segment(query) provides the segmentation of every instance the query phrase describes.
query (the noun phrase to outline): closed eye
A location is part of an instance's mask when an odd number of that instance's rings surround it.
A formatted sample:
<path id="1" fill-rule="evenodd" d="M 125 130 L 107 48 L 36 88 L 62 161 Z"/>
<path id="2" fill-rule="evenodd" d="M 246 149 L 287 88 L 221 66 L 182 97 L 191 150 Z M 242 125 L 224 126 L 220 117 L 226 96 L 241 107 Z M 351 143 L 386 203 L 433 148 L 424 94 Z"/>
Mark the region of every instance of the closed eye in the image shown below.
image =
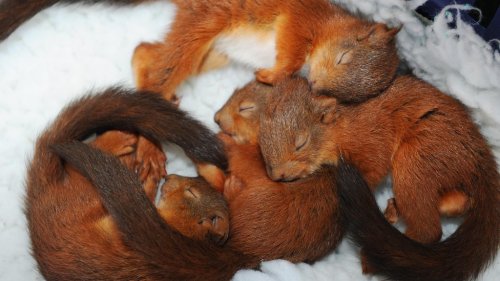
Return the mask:
<path id="1" fill-rule="evenodd" d="M 246 107 L 241 107 L 239 108 L 239 112 L 241 112 L 253 109 L 254 108 L 256 107 L 254 106 L 244 106 Z"/>
<path id="2" fill-rule="evenodd" d="M 194 191 L 191 187 L 187 187 L 186 189 L 185 187 L 185 192 L 188 197 L 194 198 L 198 198 L 198 195 L 195 193 L 198 193 Z"/>
<path id="3" fill-rule="evenodd" d="M 342 64 L 346 64 L 351 62 L 352 58 L 352 50 L 348 50 L 341 53 L 337 56 L 336 65 Z"/>
<path id="4" fill-rule="evenodd" d="M 309 140 L 309 136 L 307 135 L 303 135 L 305 136 L 299 136 L 297 140 L 296 141 L 296 146 L 295 150 L 298 151 L 305 147 Z"/>
<path id="5" fill-rule="evenodd" d="M 242 116 L 247 118 L 252 116 L 252 111 L 253 113 L 256 108 L 256 103 L 253 101 L 248 101 L 248 100 L 240 103 L 239 108 L 239 112 L 241 115 Z"/>

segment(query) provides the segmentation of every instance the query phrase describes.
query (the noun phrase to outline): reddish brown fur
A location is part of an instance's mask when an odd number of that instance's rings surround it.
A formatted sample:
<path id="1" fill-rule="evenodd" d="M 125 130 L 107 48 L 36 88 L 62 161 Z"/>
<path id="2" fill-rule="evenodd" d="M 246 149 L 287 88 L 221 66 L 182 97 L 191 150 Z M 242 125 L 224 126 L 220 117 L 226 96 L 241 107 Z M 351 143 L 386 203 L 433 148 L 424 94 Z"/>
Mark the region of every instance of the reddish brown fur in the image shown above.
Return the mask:
<path id="1" fill-rule="evenodd" d="M 272 87 L 255 81 L 252 81 L 240 89 L 237 89 L 224 105 L 223 107 L 216 112 L 214 119 L 224 133 L 229 135 L 239 144 L 243 144 L 247 143 L 252 144 L 257 144 L 258 140 L 259 122 L 259 115 L 261 110 L 265 105 L 267 95 L 272 91 Z"/>
<path id="2" fill-rule="evenodd" d="M 456 191 L 451 191 L 443 195 L 440 202 L 439 209 L 440 214 L 446 216 L 452 217 L 461 215 L 467 212 L 470 207 L 472 203 L 468 196 L 462 192 L 454 190 Z"/>
<path id="3" fill-rule="evenodd" d="M 186 237 L 201 240 L 212 238 L 222 243 L 226 241 L 229 229 L 229 215 L 226 203 L 220 195 L 200 179 L 192 179 L 184 185 L 179 185 L 175 175 L 169 175 L 162 186 L 160 199 L 158 205 L 158 211 L 168 224 Z M 135 161 L 136 153 L 135 148 L 138 138 L 134 135 L 117 131 L 109 131 L 98 137 L 89 144 L 94 147 L 117 156 L 131 171 L 135 168 Z M 154 203 L 160 179 L 165 176 L 164 163 L 166 159 L 161 149 L 157 148 L 154 161 L 150 167 L 139 167 L 138 175 L 143 184 L 146 195 Z M 107 228 L 102 228 L 114 237 L 119 237 L 116 227 L 110 216 L 102 209 L 102 205 L 98 203 L 100 210 L 91 205 L 88 212 L 95 213 L 104 213 L 103 218 L 97 223 L 100 227 L 104 221 Z M 75 176 L 77 172 L 70 166 L 66 166 L 71 185 L 86 185 L 87 181 L 81 183 L 82 176 Z M 70 197 L 78 197 L 73 195 L 66 195 Z M 150 147 L 156 147 L 153 143 Z"/>
<path id="4" fill-rule="evenodd" d="M 64 268 L 67 276 L 71 276 L 77 265 L 70 262 L 73 258 L 75 251 L 79 252 L 78 257 L 101 256 L 96 261 L 92 270 L 105 272 L 104 267 L 119 268 L 120 262 L 112 261 L 114 254 L 123 255 L 132 261 L 139 262 L 140 258 L 126 247 L 116 225 L 103 206 L 99 197 L 91 183 L 71 166 L 65 165 L 66 176 L 64 181 L 56 188 L 49 189 L 35 202 L 28 203 L 31 212 L 39 212 L 45 215 L 40 221 L 30 216 L 30 225 L 37 240 L 43 240 L 43 246 L 35 242 L 35 256 L 41 265 L 42 272 L 48 279 L 52 276 L 49 272 Z M 162 196 L 158 210 L 167 223 L 184 235 L 196 239 L 203 240 L 208 237 L 213 237 L 206 232 L 215 234 L 216 241 L 226 241 L 228 232 L 228 218 L 227 207 L 222 197 L 205 184 L 192 187 L 198 191 L 200 206 L 188 202 L 185 196 Z M 131 171 L 134 167 L 135 161 L 135 146 L 137 142 L 137 136 L 116 131 L 110 131 L 98 137 L 90 144 L 95 147 L 118 157 Z M 156 163 L 156 169 L 151 168 L 143 174 L 144 189 L 150 199 L 154 199 L 159 182 L 163 173 L 160 163 Z M 215 211 L 226 224 L 211 225 L 199 225 L 199 220 L 205 217 L 210 217 Z M 51 218 L 57 220 L 57 225 L 43 229 L 38 223 L 48 225 L 49 210 L 55 207 L 61 209 Z M 130 272 L 124 271 L 125 276 L 137 270 L 146 270 L 146 268 L 129 268 Z M 172 184 L 168 180 L 161 189 L 165 190 L 171 188 Z M 65 239 L 53 239 L 53 237 L 71 237 L 71 244 Z M 56 252 L 46 251 L 52 247 L 64 249 Z M 163 154 L 161 150 L 157 150 L 160 160 Z M 147 272 L 136 272 L 136 274 L 147 274 Z M 163 215 L 170 212 L 176 215 Z M 72 206 L 68 210 L 63 206 Z"/>
<path id="5" fill-rule="evenodd" d="M 340 217 L 332 167 L 322 169 L 309 177 L 291 183 L 275 182 L 268 178 L 258 146 L 254 144 L 237 144 L 225 135 L 228 145 L 228 154 L 231 174 L 227 177 L 224 187 L 224 195 L 229 203 L 230 223 L 230 236 L 228 242 L 228 246 L 244 254 L 257 257 L 261 260 L 286 259 L 293 262 L 313 262 L 323 257 L 335 248 L 342 238 L 344 231 L 343 223 Z M 184 185 L 191 179 L 180 177 L 180 185 Z"/>
<path id="6" fill-rule="evenodd" d="M 385 89 L 393 79 L 399 62 L 393 38 L 400 29 L 389 29 L 383 24 L 375 24 L 356 17 L 326 0 L 281 1 L 277 0 L 264 2 L 253 0 L 180 0 L 175 2 L 178 7 L 176 17 L 163 43 L 143 43 L 136 50 L 132 61 L 138 88 L 162 93 L 167 100 L 176 101 L 175 88 L 189 76 L 226 64 L 228 58 L 214 50 L 213 44 L 218 37 L 234 33 L 244 36 L 246 32 L 264 34 L 276 31 L 276 61 L 273 68 L 257 70 L 256 76 L 259 81 L 272 84 L 296 72 L 305 64 L 310 66 L 309 80 L 315 92 L 335 97 L 344 102 L 359 102 L 376 95 Z M 0 3 L 0 40 L 5 39 L 20 25 L 40 11 L 57 3 L 70 3 L 77 2 L 88 3 L 135 4 L 145 2 L 150 0 L 37 0 L 31 1 L 5 0 Z"/>
<path id="7" fill-rule="evenodd" d="M 225 195 L 228 199 L 231 217 L 231 233 L 229 244 L 235 249 L 249 255 L 256 256 L 264 260 L 270 260 L 280 258 L 295 262 L 313 262 L 326 255 L 338 245 L 344 233 L 343 223 L 340 219 L 338 207 L 338 201 L 334 184 L 335 179 L 331 168 L 325 168 L 304 179 L 290 183 L 280 182 L 275 182 L 268 178 L 258 145 L 239 145 L 233 144 L 228 146 L 228 154 L 231 173 L 228 179 L 229 183 L 225 186 Z"/>
<path id="8" fill-rule="evenodd" d="M 138 278 L 142 280 L 228 280 L 240 268 L 257 266 L 258 259 L 238 253 L 227 247 L 219 247 L 205 241 L 192 240 L 181 235 L 163 221 L 141 187 L 135 174 L 123 167 L 115 158 L 73 140 L 82 138 L 92 132 L 111 127 L 133 130 L 159 141 L 171 140 L 185 149 L 199 163 L 210 163 L 224 169 L 225 158 L 220 153 L 218 140 L 204 127 L 156 95 L 149 93 L 134 94 L 118 89 L 110 89 L 102 94 L 80 99 L 62 112 L 51 127 L 38 139 L 33 160 L 28 168 L 27 181 L 26 212 L 34 256 L 44 277 L 49 280 L 130 280 Z M 196 181 L 189 187 L 178 187 L 170 178 L 163 187 L 160 213 L 181 231 L 195 238 L 202 239 L 208 236 L 217 242 L 223 242 L 227 237 L 227 208 L 221 195 L 213 190 L 205 182 Z M 96 139 L 93 145 L 119 155 L 130 153 L 137 141 L 135 137 L 107 133 Z M 144 172 L 150 199 L 162 174 L 161 163 Z M 176 219 L 170 220 L 166 206 L 178 206 Z M 135 155 L 128 155 L 121 159 L 131 168 Z M 63 162 L 61 156 L 86 175 L 85 177 Z M 185 227 L 186 221 L 197 225 L 190 228 Z M 166 159 L 160 156 L 153 159 Z"/>
<path id="9" fill-rule="evenodd" d="M 160 215 L 165 219 L 167 223 L 173 227 L 185 236 L 201 240 L 209 238 L 220 244 L 224 244 L 228 238 L 229 232 L 229 213 L 227 205 L 221 194 L 212 188 L 201 178 L 193 178 L 186 180 L 176 175 L 169 175 L 161 189 L 161 196 L 157 207 Z"/>
<path id="10" fill-rule="evenodd" d="M 461 266 L 453 268 L 454 272 L 466 271 L 465 276 L 475 276 L 496 253 L 499 245 L 499 178 L 497 167 L 488 144 L 470 118 L 467 109 L 456 100 L 440 92 L 435 88 L 413 77 L 403 76 L 398 78 L 383 94 L 362 104 L 349 106 L 321 106 L 324 102 L 311 99 L 309 90 L 303 81 L 290 81 L 301 87 L 285 96 L 273 95 L 261 120 L 260 144 L 270 175 L 273 179 L 290 180 L 305 176 L 318 169 L 321 164 L 337 163 L 340 155 L 358 167 L 370 188 L 374 190 L 384 177 L 391 171 L 393 180 L 393 189 L 399 214 L 407 224 L 406 235 L 421 243 L 438 242 L 442 234 L 439 209 L 441 202 L 451 200 L 459 207 L 469 203 L 470 210 L 465 221 L 457 231 L 456 242 L 462 244 L 463 248 L 442 250 L 446 259 L 452 260 Z M 327 111 L 332 111 L 334 116 L 329 124 L 321 121 Z M 298 149 L 296 145 L 299 139 L 307 139 L 305 145 Z M 458 191 L 468 197 L 466 202 L 460 202 L 464 196 L 451 196 Z M 467 251 L 475 252 L 470 256 Z M 451 256 L 454 250 L 457 256 Z"/>
<path id="11" fill-rule="evenodd" d="M 468 214 L 466 219 L 456 232 L 442 242 L 429 244 L 422 244 L 409 239 L 388 223 L 382 215 L 374 198 L 368 186 L 359 172 L 351 165 L 340 161 L 336 176 L 340 204 L 343 218 L 348 222 L 348 234 L 353 242 L 363 247 L 361 260 L 365 269 L 371 272 L 378 272 L 390 280 L 407 281 L 420 281 L 424 275 L 427 281 L 450 281 L 471 280 L 477 278 L 481 272 L 496 253 L 498 246 L 496 236 L 484 238 L 488 231 L 495 230 L 483 216 L 498 217 L 499 209 L 491 206 L 498 206 L 498 198 L 487 198 L 480 204 L 476 205 L 474 212 Z M 485 186 L 483 181 L 477 181 L 478 186 Z"/>
<path id="12" fill-rule="evenodd" d="M 351 15 L 339 7 L 325 0 L 286 1 L 224 0 L 185 0 L 175 1 L 178 7 L 176 17 L 163 43 L 143 43 L 136 50 L 133 61 L 138 88 L 161 92 L 166 99 L 175 99 L 175 91 L 178 85 L 191 75 L 196 74 L 213 51 L 213 44 L 218 37 L 233 33 L 268 33 L 276 30 L 276 46 L 277 56 L 274 68 L 257 70 L 256 76 L 259 81 L 272 84 L 295 73 L 305 64 L 310 64 L 309 80 L 315 91 L 335 96 L 345 102 L 357 102 L 377 94 L 386 88 L 393 78 L 399 62 L 393 38 L 398 29 L 388 29 L 385 25 L 370 23 Z"/>
<path id="13" fill-rule="evenodd" d="M 230 174 L 224 187 L 224 195 L 228 199 L 231 217 L 231 238 L 228 243 L 237 250 L 266 260 L 282 258 L 295 262 L 306 261 L 311 262 L 320 258 L 336 247 L 343 234 L 343 224 L 340 220 L 336 193 L 331 168 L 325 168 L 311 176 L 302 180 L 289 183 L 272 181 L 267 175 L 257 142 L 260 113 L 264 108 L 267 97 L 277 89 L 253 81 L 236 91 L 214 117 L 224 133 L 219 136 L 225 140 L 228 153 Z M 294 89 L 280 88 L 280 91 L 290 91 Z"/>
<path id="14" fill-rule="evenodd" d="M 452 217 L 461 216 L 467 212 L 471 205 L 471 198 L 464 193 L 463 192 L 454 190 L 443 194 L 439 201 L 439 207 L 438 207 L 440 215 L 445 216 Z M 399 218 L 399 213 L 395 199 L 392 198 L 388 200 L 386 209 L 384 213 L 387 220 L 392 224 L 396 223 Z"/>

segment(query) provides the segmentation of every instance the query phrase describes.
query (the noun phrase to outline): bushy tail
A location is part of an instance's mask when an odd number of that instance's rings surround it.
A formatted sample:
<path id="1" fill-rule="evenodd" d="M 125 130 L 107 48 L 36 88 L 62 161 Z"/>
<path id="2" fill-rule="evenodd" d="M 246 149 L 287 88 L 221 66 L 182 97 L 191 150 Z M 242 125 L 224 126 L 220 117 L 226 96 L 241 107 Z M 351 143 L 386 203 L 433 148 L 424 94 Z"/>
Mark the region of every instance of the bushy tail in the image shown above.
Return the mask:
<path id="1" fill-rule="evenodd" d="M 388 223 L 380 211 L 373 196 L 361 175 L 353 166 L 341 162 L 337 172 L 337 182 L 342 214 L 349 224 L 348 233 L 352 241 L 363 248 L 363 253 L 371 268 L 380 274 L 392 280 L 407 281 L 407 280 L 450 281 L 471 280 L 476 278 L 495 256 L 499 248 L 500 230 L 500 216 L 499 187 L 498 178 L 495 173 L 489 176 L 493 179 L 488 179 L 488 175 L 479 178 L 476 183 L 476 188 L 480 190 L 472 199 L 474 206 L 456 232 L 444 241 L 427 245 L 420 244 L 408 238 Z"/>
<path id="2" fill-rule="evenodd" d="M 251 266 L 258 261 L 241 255 L 227 248 L 221 248 L 209 243 L 194 241 L 182 236 L 171 229 L 161 218 L 152 204 L 148 199 L 136 176 L 120 163 L 117 158 L 80 142 L 71 142 L 52 146 L 59 156 L 72 165 L 91 181 L 97 189 L 106 208 L 117 224 L 119 230 L 123 235 L 125 242 L 133 250 L 145 258 L 156 272 L 150 273 L 158 280 L 229 280 L 237 270 L 243 267 Z"/>
<path id="3" fill-rule="evenodd" d="M 5 39 L 23 23 L 31 18 L 39 12 L 57 3 L 63 3 L 67 4 L 78 3 L 86 3 L 90 4 L 95 3 L 126 4 L 134 4 L 149 1 L 147 0 L 0 0 L 0 41 Z"/>
<path id="4" fill-rule="evenodd" d="M 206 127 L 166 101 L 157 94 L 124 90 L 119 88 L 111 88 L 98 95 L 89 95 L 79 99 L 67 106 L 59 115 L 54 122 L 38 139 L 33 160 L 28 172 L 28 187 L 32 181 L 37 186 L 47 186 L 53 181 L 60 180 L 64 172 L 62 161 L 50 150 L 50 146 L 82 139 L 99 130 L 115 129 L 135 132 L 145 136 L 149 139 L 159 142 L 171 142 L 180 146 L 193 161 L 200 163 L 211 163 L 223 169 L 227 168 L 227 161 L 222 144 L 216 136 Z M 49 181 L 44 183 L 39 181 Z"/>
<path id="5" fill-rule="evenodd" d="M 127 245 L 140 256 L 142 256 L 151 271 L 147 272 L 148 276 L 156 280 L 229 280 L 236 270 L 248 264 L 249 260 L 230 250 L 206 243 L 194 241 L 179 234 L 164 223 L 153 205 L 146 196 L 136 175 L 123 166 L 115 157 L 104 153 L 78 141 L 97 130 L 116 129 L 133 131 L 159 142 L 169 141 L 178 144 L 194 161 L 214 164 L 223 169 L 227 166 L 223 146 L 215 135 L 199 122 L 193 119 L 166 101 L 159 94 L 129 91 L 117 88 L 113 88 L 96 95 L 89 95 L 76 100 L 65 108 L 37 141 L 34 157 L 28 171 L 28 200 L 37 200 L 37 193 L 43 193 L 44 189 L 57 187 L 59 181 L 64 180 L 65 171 L 63 161 L 70 163 L 92 182 L 97 189 L 105 206 L 116 223 Z M 131 279 L 140 277 L 131 275 Z"/>

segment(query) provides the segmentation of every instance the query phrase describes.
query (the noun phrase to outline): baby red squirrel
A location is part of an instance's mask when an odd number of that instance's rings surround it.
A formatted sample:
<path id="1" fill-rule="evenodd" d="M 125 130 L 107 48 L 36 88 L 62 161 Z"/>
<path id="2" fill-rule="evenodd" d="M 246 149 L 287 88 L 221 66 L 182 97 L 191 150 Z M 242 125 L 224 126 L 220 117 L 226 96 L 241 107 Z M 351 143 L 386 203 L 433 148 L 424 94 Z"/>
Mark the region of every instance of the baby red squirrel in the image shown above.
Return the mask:
<path id="1" fill-rule="evenodd" d="M 229 204 L 231 223 L 229 245 L 238 251 L 267 260 L 281 258 L 296 262 L 306 261 L 312 262 L 324 256 L 337 246 L 344 232 L 343 224 L 340 218 L 332 167 L 325 167 L 308 177 L 291 183 L 275 182 L 268 178 L 257 140 L 259 129 L 258 120 L 267 98 L 275 88 L 253 81 L 236 91 L 216 114 L 215 119 L 225 133 L 219 135 L 225 142 L 228 155 L 230 173 L 225 181 L 224 194 Z M 280 89 L 285 91 L 290 89 Z"/>
<path id="2" fill-rule="evenodd" d="M 257 68 L 256 77 L 260 82 L 272 84 L 303 69 L 308 69 L 307 77 L 315 92 L 327 93 L 347 102 L 358 102 L 378 94 L 389 86 L 394 77 L 399 63 L 394 38 L 399 29 L 361 19 L 328 0 L 312 0 L 290 1 L 272 0 L 263 2 L 255 0 L 242 1 L 238 0 L 221 1 L 217 0 L 172 0 L 177 6 L 175 18 L 163 42 L 157 43 L 144 43 L 138 46 L 134 54 L 133 65 L 138 88 L 162 93 L 167 100 L 176 100 L 175 90 L 188 76 L 223 65 L 230 57 Z M 33 1 L 3 0 L 0 4 L 0 40 L 5 39 L 20 25 L 40 11 L 57 3 L 91 3 L 97 1 L 77 0 L 37 0 Z M 100 2 L 119 5 L 147 2 L 152 0 L 104 0 Z"/>
<path id="3" fill-rule="evenodd" d="M 229 215 L 226 202 L 220 194 L 200 178 L 194 178 L 181 185 L 176 175 L 167 175 L 164 166 L 166 158 L 161 149 L 157 148 L 155 152 L 157 156 L 150 167 L 142 167 L 138 171 L 139 178 L 143 184 L 146 195 L 154 204 L 160 179 L 165 176 L 165 183 L 161 186 L 160 197 L 157 207 L 159 213 L 168 225 L 180 232 L 184 236 L 199 240 L 209 238 L 221 245 L 227 240 L 229 229 Z M 108 131 L 93 140 L 90 145 L 102 151 L 107 152 L 119 158 L 122 163 L 133 172 L 135 163 L 135 146 L 138 140 L 136 135 L 119 131 Z M 113 220 L 109 215 L 106 215 L 95 224 L 114 238 L 119 236 Z M 86 185 L 90 183 L 76 172 L 73 167 L 67 164 L 66 169 L 72 185 Z M 98 212 L 96 206 L 88 206 L 89 212 Z M 82 192 L 82 190 L 71 190 L 71 192 Z M 156 147 L 155 143 L 150 146 Z M 98 208 L 103 208 L 100 204 Z M 76 201 L 75 205 L 80 204 Z"/>
<path id="4" fill-rule="evenodd" d="M 138 173 L 145 184 L 144 189 L 134 171 L 136 136 L 120 132 L 107 132 L 99 136 L 89 145 L 78 141 L 97 131 L 110 128 L 132 131 L 156 142 L 171 141 L 181 146 L 189 157 L 198 163 L 209 163 L 226 170 L 227 162 L 220 141 L 205 127 L 155 94 L 149 93 L 134 93 L 116 88 L 94 96 L 87 96 L 76 101 L 63 110 L 53 123 L 37 140 L 35 151 L 27 172 L 26 214 L 32 246 L 32 251 L 42 275 L 48 280 L 131 280 L 139 277 L 144 280 L 229 280 L 238 269 L 255 267 L 260 259 L 239 253 L 226 246 L 222 247 L 206 241 L 207 237 L 220 245 L 227 239 L 228 221 L 227 206 L 221 194 L 209 187 L 207 183 L 199 179 L 188 180 L 188 185 L 180 186 L 175 176 L 169 176 L 162 188 L 162 194 L 158 210 L 152 203 L 158 182 L 164 174 L 163 165 L 165 157 L 158 147 L 153 162 Z"/>
<path id="5" fill-rule="evenodd" d="M 356 240 L 362 245 L 367 268 L 398 280 L 418 280 L 425 270 L 428 280 L 467 280 L 478 276 L 481 271 L 495 256 L 498 250 L 500 235 L 499 177 L 495 161 L 488 145 L 471 119 L 467 110 L 461 103 L 415 77 L 401 76 L 382 94 L 361 104 L 345 105 L 337 103 L 335 99 L 324 97 L 313 98 L 306 81 L 299 78 L 291 79 L 278 86 L 294 89 L 269 96 L 267 105 L 260 119 L 260 133 L 259 140 L 269 176 L 275 180 L 292 180 L 310 175 L 324 164 L 337 164 L 341 157 L 358 168 L 372 192 L 388 173 L 392 174 L 395 208 L 406 224 L 406 235 L 415 241 L 400 239 L 397 245 L 394 241 L 376 241 L 371 232 L 358 225 L 357 231 L 364 237 Z M 459 215 L 465 213 L 465 220 L 454 234 L 442 242 L 438 243 L 442 233 L 440 221 L 440 214 Z M 428 245 L 415 250 L 416 242 Z M 383 244 L 378 247 L 371 244 Z"/>
<path id="6" fill-rule="evenodd" d="M 175 18 L 163 42 L 141 44 L 135 50 L 133 64 L 138 88 L 161 92 L 166 99 L 175 100 L 175 89 L 189 76 L 197 73 L 201 70 L 220 65 L 220 61 L 229 58 L 240 60 L 257 68 L 256 77 L 258 81 L 272 84 L 299 71 L 305 66 L 308 71 L 308 79 L 315 92 L 327 92 L 347 102 L 359 102 L 377 94 L 384 90 L 394 78 L 399 62 L 395 46 L 394 36 L 400 29 L 390 29 L 385 24 L 369 22 L 353 15 L 327 0 L 284 1 L 274 0 L 264 2 L 253 0 L 244 1 L 234 0 L 227 1 L 211 0 L 174 0 L 177 6 Z M 273 60 L 275 65 L 269 67 Z M 256 55 L 248 55 L 254 51 Z"/>

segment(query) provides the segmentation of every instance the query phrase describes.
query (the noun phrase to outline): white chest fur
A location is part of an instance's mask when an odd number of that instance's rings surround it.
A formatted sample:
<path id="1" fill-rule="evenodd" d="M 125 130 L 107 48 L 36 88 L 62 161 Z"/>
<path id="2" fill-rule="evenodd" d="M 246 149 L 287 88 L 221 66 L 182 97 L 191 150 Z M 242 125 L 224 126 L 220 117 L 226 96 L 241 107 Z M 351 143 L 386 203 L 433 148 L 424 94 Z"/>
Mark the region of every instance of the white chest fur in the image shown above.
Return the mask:
<path id="1" fill-rule="evenodd" d="M 272 67 L 274 65 L 276 56 L 276 43 L 275 45 L 276 32 L 272 29 L 257 29 L 245 26 L 233 29 L 220 35 L 214 43 L 215 50 L 227 55 L 230 60 L 247 65 L 255 69 Z"/>
<path id="2" fill-rule="evenodd" d="M 276 31 L 271 28 L 267 29 L 261 28 L 259 29 L 248 26 L 244 26 L 233 29 L 218 36 L 214 43 L 214 47 L 217 51 L 226 55 L 231 60 L 248 66 L 254 69 L 269 68 L 275 65 L 276 57 Z M 307 76 L 309 67 L 306 63 L 299 72 L 299 75 Z"/>

